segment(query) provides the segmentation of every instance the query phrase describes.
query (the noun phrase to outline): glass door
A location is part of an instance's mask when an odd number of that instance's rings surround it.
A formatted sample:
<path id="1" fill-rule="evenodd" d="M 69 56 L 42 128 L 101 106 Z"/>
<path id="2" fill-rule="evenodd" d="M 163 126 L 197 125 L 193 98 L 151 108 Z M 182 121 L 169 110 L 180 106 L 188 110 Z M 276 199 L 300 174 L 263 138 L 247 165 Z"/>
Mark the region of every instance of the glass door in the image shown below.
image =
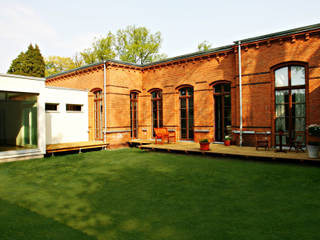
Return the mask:
<path id="1" fill-rule="evenodd" d="M 194 118 L 193 97 L 193 88 L 189 87 L 185 88 L 180 89 L 180 119 L 181 135 L 181 139 L 186 140 L 193 140 L 194 136 Z"/>
<path id="2" fill-rule="evenodd" d="M 224 83 L 222 84 L 218 84 L 214 86 L 214 90 L 215 120 L 215 140 L 218 141 L 224 141 L 224 137 L 227 135 L 230 135 L 232 130 L 231 125 L 231 101 L 230 88 L 230 84 Z"/>

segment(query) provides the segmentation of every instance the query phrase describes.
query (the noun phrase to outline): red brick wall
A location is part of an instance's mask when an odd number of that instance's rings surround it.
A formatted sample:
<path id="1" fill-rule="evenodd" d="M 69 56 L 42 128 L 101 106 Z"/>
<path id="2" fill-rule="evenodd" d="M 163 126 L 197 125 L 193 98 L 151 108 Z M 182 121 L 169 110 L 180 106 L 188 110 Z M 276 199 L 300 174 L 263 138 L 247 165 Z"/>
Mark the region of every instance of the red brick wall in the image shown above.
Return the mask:
<path id="1" fill-rule="evenodd" d="M 130 138 L 130 91 L 134 90 L 139 91 L 139 127 L 138 138 L 145 139 L 152 139 L 151 95 L 150 90 L 157 88 L 163 90 L 163 123 L 165 127 L 176 130 L 177 139 L 180 139 L 180 115 L 179 86 L 188 84 L 194 88 L 194 117 L 195 141 L 204 138 L 214 139 L 214 104 L 212 84 L 219 81 L 229 81 L 231 85 L 232 115 L 232 125 L 234 130 L 239 130 L 239 95 L 238 56 L 235 45 L 234 50 L 217 53 L 212 53 L 208 56 L 185 59 L 143 68 L 132 67 L 114 63 L 108 64 L 107 71 L 107 141 L 115 145 L 126 143 Z M 307 125 L 313 123 L 320 123 L 320 35 L 311 33 L 309 40 L 303 35 L 298 35 L 293 41 L 291 37 L 281 39 L 271 39 L 261 42 L 242 45 L 242 70 L 243 122 L 243 131 L 274 131 L 274 88 L 272 67 L 278 64 L 293 61 L 303 62 L 307 64 L 308 73 L 307 86 L 308 93 L 307 104 Z M 93 90 L 97 88 L 103 89 L 103 65 L 91 67 L 86 70 L 60 76 L 47 80 L 47 85 Z M 90 140 L 94 140 L 93 129 L 94 124 L 93 103 L 93 94 L 89 92 L 89 118 Z M 254 145 L 254 134 L 244 134 L 244 145 Z M 235 134 L 235 139 L 237 143 L 238 135 Z"/>

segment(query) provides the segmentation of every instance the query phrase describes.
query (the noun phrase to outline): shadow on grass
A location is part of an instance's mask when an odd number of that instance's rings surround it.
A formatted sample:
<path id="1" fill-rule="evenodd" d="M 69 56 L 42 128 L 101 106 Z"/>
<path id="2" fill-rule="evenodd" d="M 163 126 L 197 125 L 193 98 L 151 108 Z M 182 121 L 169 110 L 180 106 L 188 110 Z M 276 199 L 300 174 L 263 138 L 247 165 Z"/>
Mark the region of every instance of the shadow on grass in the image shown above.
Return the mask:
<path id="1" fill-rule="evenodd" d="M 60 240 L 67 239 L 87 240 L 94 239 L 96 238 L 91 237 L 77 230 L 71 228 L 65 225 L 48 218 L 40 215 L 29 210 L 8 202 L 4 200 L 0 199 L 0 240 L 23 240 L 30 239 L 35 240 L 39 239 L 43 240 L 62 239 Z"/>

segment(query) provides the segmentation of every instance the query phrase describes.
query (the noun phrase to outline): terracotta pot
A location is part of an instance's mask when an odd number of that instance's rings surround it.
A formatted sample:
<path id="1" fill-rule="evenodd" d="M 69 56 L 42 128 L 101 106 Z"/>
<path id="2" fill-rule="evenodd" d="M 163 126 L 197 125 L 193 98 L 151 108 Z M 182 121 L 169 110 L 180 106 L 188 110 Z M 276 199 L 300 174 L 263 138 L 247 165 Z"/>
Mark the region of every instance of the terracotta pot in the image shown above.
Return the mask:
<path id="1" fill-rule="evenodd" d="M 231 144 L 231 140 L 224 140 L 224 145 L 226 146 L 230 146 Z"/>
<path id="2" fill-rule="evenodd" d="M 210 143 L 209 142 L 207 143 L 200 143 L 200 150 L 204 151 L 208 151 L 210 148 Z"/>

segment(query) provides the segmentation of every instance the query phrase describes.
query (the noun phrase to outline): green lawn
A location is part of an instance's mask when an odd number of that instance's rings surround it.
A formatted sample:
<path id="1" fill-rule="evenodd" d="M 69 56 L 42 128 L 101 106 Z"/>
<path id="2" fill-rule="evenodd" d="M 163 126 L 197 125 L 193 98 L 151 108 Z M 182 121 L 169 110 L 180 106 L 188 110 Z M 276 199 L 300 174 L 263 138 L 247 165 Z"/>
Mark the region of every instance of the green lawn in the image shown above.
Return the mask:
<path id="1" fill-rule="evenodd" d="M 39 239 L 65 239 L 72 240 L 91 239 L 122 240 L 138 239 L 149 240 L 189 240 L 234 239 L 238 240 L 277 239 L 281 240 L 304 239 L 319 239 L 320 233 L 320 167 L 248 161 L 226 158 L 221 159 L 201 156 L 146 152 L 136 149 L 93 152 L 61 156 L 37 160 L 0 164 L 0 240 Z"/>

